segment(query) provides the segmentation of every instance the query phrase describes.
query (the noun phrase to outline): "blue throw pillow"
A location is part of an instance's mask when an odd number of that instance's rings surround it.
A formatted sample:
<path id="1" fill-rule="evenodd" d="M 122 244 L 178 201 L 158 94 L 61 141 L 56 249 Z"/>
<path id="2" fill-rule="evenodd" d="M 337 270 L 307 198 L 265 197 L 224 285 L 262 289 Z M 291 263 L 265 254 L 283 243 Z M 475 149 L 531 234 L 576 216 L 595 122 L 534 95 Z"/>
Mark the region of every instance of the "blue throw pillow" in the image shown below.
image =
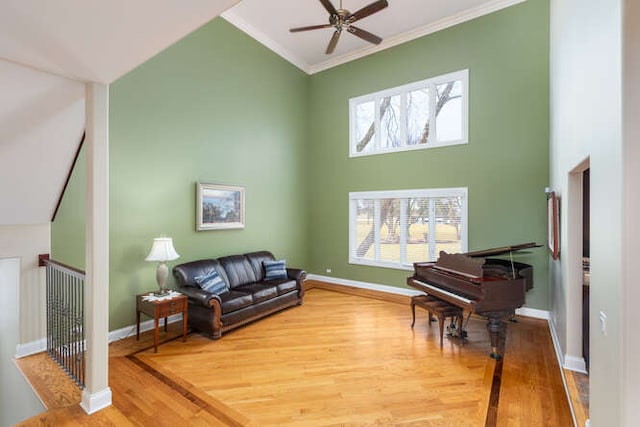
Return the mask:
<path id="1" fill-rule="evenodd" d="M 195 277 L 195 281 L 202 289 L 212 293 L 219 294 L 224 292 L 228 290 L 227 285 L 217 271 L 213 270 L 212 272 L 206 275 Z"/>
<path id="2" fill-rule="evenodd" d="M 286 260 L 282 260 L 272 261 L 267 260 L 263 261 L 263 265 L 265 270 L 265 280 L 287 279 Z"/>

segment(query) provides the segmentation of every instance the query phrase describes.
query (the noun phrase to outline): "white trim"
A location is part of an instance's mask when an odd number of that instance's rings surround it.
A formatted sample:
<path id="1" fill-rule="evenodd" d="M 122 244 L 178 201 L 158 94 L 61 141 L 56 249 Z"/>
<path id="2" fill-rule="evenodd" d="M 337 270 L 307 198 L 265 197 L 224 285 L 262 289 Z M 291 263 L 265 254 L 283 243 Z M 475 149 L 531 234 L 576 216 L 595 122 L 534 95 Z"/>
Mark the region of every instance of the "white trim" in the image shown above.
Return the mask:
<path id="1" fill-rule="evenodd" d="M 41 339 L 22 344 L 17 344 L 16 349 L 15 358 L 21 358 L 46 351 L 47 339 L 42 337 Z M 130 325 L 125 327 L 109 332 L 108 341 L 110 343 L 135 335 L 136 331 L 136 325 Z M 148 320 L 140 323 L 140 333 L 154 329 L 154 320 Z M 176 314 L 168 317 L 167 322 L 169 324 L 176 322 L 182 321 L 182 314 Z M 164 318 L 160 318 L 159 327 L 164 327 Z"/>
<path id="2" fill-rule="evenodd" d="M 377 291 L 400 295 L 411 296 L 423 294 L 423 292 L 416 290 L 394 286 L 367 282 L 357 281 L 335 277 L 312 274 L 307 274 L 307 280 L 314 280 L 328 283 L 342 285 L 357 288 Z M 523 307 L 516 310 L 516 314 L 520 315 L 544 320 L 548 320 L 550 317 L 550 312 L 546 310 L 536 309 L 525 307 Z M 556 353 L 558 354 L 556 346 L 554 340 L 554 348 L 556 348 Z M 548 321 L 550 329 L 552 324 Z M 553 332 L 552 337 L 555 335 Z"/>
<path id="3" fill-rule="evenodd" d="M 41 339 L 22 344 L 17 344 L 16 349 L 15 358 L 20 358 L 28 356 L 46 351 L 47 342 L 46 338 L 41 338 Z"/>
<path id="4" fill-rule="evenodd" d="M 380 45 L 373 45 L 347 53 L 316 64 L 311 65 L 286 48 L 274 41 L 261 31 L 241 18 L 231 9 L 223 13 L 221 17 L 271 50 L 303 71 L 308 74 L 314 74 L 334 67 L 369 55 L 454 26 L 497 11 L 527 1 L 525 0 L 494 0 L 426 25 L 404 33 L 384 39 Z"/>
<path id="5" fill-rule="evenodd" d="M 569 370 L 585 374 L 589 374 L 586 370 L 586 360 L 582 357 L 578 357 L 565 354 L 564 357 L 564 363 L 563 368 Z"/>
<path id="6" fill-rule="evenodd" d="M 306 62 L 284 47 L 269 37 L 257 28 L 247 22 L 231 9 L 220 15 L 225 20 L 263 45 L 278 55 L 303 71 L 307 74 L 312 74 L 310 66 Z"/>
<path id="7" fill-rule="evenodd" d="M 422 292 L 415 290 L 388 285 L 365 282 L 320 275 L 312 274 L 307 274 L 307 280 L 313 280 L 358 288 L 390 293 L 393 294 L 402 295 L 411 297 L 412 296 L 421 294 Z"/>
<path id="8" fill-rule="evenodd" d="M 468 117 L 469 69 L 462 69 L 444 74 L 378 91 L 357 96 L 349 99 L 349 157 L 357 157 L 427 149 L 466 144 L 468 143 Z M 429 121 L 431 129 L 426 143 L 409 145 L 406 140 L 407 134 L 407 122 L 405 118 L 400 119 L 399 131 L 403 137 L 398 147 L 381 147 L 381 130 L 380 103 L 384 98 L 401 97 L 401 105 L 407 106 L 406 97 L 417 90 L 427 90 L 429 94 Z M 460 82 L 461 87 L 460 116 L 460 138 L 447 140 L 439 139 L 437 126 L 436 103 L 438 86 L 449 82 Z M 373 144 L 373 149 L 368 149 L 358 152 L 357 110 L 360 105 L 367 104 L 374 103 L 375 125 L 374 139 L 368 144 Z M 400 115 L 405 117 L 406 111 L 401 108 Z"/>
<path id="9" fill-rule="evenodd" d="M 131 325 L 109 332 L 109 343 L 123 339 L 132 336 L 136 335 L 136 325 Z M 154 329 L 155 321 L 151 319 L 140 323 L 140 333 L 150 330 Z M 168 317 L 167 322 L 168 324 L 173 323 L 178 321 L 182 321 L 182 314 L 175 314 Z M 164 318 L 160 318 L 159 327 L 164 327 Z"/>
<path id="10" fill-rule="evenodd" d="M 564 358 L 562 354 L 560 343 L 552 319 L 549 317 L 548 324 L 553 344 L 556 354 L 561 377 L 565 391 L 566 396 L 570 409 L 572 416 L 574 426 L 577 426 L 577 421 L 575 412 L 570 394 L 568 388 L 566 381 L 565 374 L 563 370 L 564 364 Z"/>
<path id="11" fill-rule="evenodd" d="M 314 74 L 334 67 L 378 52 L 437 32 L 494 12 L 526 1 L 527 0 L 497 0 L 459 13 L 408 32 L 384 39 L 379 45 L 372 45 L 314 65 L 309 66 L 309 74 Z"/>
<path id="12" fill-rule="evenodd" d="M 432 199 L 439 198 L 460 197 L 461 201 L 460 224 L 460 239 L 461 247 L 460 252 L 466 252 L 468 243 L 467 227 L 468 217 L 468 187 L 454 187 L 452 188 L 416 189 L 406 190 L 362 191 L 349 193 L 349 229 L 348 238 L 349 256 L 348 260 L 349 264 L 360 265 L 411 271 L 414 263 L 407 263 L 407 260 L 401 259 L 397 262 L 380 259 L 379 249 L 380 245 L 379 232 L 381 226 L 379 222 L 380 217 L 379 200 L 384 199 L 393 199 L 426 198 Z M 374 223 L 375 238 L 374 247 L 374 259 L 362 258 L 357 257 L 357 210 L 356 205 L 357 201 L 362 199 L 375 200 Z M 436 216 L 430 213 L 429 218 Z M 435 233 L 430 233 L 430 236 L 435 236 Z"/>
<path id="13" fill-rule="evenodd" d="M 82 393 L 82 400 L 80 403 L 80 405 L 85 412 L 90 415 L 98 411 L 107 407 L 111 406 L 112 402 L 112 393 L 110 388 L 106 386 L 106 388 L 92 394 L 85 388 Z"/>
<path id="14" fill-rule="evenodd" d="M 528 317 L 540 319 L 550 321 L 550 312 L 547 310 L 543 310 L 526 307 L 522 307 L 517 309 L 516 310 L 516 314 Z"/>

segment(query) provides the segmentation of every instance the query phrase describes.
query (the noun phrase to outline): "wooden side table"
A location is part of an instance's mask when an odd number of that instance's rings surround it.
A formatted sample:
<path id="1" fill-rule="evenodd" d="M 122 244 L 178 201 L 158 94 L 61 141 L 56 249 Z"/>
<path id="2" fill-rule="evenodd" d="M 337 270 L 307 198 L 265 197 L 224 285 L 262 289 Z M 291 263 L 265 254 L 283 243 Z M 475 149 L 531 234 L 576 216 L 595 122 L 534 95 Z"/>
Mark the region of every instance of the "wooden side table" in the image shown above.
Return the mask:
<path id="1" fill-rule="evenodd" d="M 167 317 L 174 314 L 182 313 L 183 323 L 183 342 L 186 341 L 187 324 L 188 316 L 188 296 L 181 294 L 173 297 L 160 300 L 144 300 L 143 297 L 154 293 L 151 292 L 143 294 L 137 295 L 136 300 L 136 314 L 137 330 L 136 339 L 139 340 L 140 328 L 140 314 L 143 313 L 150 317 L 154 318 L 155 325 L 154 334 L 154 352 L 157 352 L 159 336 L 159 318 L 165 317 L 164 327 L 165 333 L 167 330 Z"/>

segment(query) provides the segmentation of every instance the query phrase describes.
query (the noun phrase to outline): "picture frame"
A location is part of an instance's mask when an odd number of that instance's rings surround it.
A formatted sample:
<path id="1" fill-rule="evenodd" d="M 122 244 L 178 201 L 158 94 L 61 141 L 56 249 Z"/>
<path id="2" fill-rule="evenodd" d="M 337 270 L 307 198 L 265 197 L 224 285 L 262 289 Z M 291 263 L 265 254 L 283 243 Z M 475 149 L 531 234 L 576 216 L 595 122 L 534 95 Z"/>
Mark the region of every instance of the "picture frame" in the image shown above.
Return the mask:
<path id="1" fill-rule="evenodd" d="M 556 193 L 552 191 L 547 194 L 547 206 L 548 228 L 548 250 L 554 260 L 559 259 L 559 250 L 560 246 L 559 237 L 559 199 L 556 195 Z"/>
<path id="2" fill-rule="evenodd" d="M 208 230 L 235 229 L 241 229 L 245 227 L 245 187 L 237 186 L 197 182 L 196 187 L 197 196 L 196 199 L 196 227 L 197 231 Z"/>

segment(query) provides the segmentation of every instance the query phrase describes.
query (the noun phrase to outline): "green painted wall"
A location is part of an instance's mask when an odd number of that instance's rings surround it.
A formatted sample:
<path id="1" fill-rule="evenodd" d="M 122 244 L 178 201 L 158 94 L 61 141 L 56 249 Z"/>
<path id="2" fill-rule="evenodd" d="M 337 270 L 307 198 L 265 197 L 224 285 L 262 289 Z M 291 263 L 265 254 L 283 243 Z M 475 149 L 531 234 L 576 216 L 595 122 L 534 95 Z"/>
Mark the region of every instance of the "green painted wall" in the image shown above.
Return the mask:
<path id="1" fill-rule="evenodd" d="M 172 237 L 180 259 L 168 265 L 205 257 L 214 257 L 263 249 L 272 250 L 277 257 L 286 257 L 289 265 L 307 267 L 306 249 L 305 168 L 309 77 L 220 18 L 216 19 L 112 84 L 110 93 L 110 331 L 134 323 L 134 295 L 155 288 L 155 263 L 144 262 L 154 237 L 163 235 Z M 246 186 L 246 226 L 243 230 L 195 231 L 195 185 L 197 181 Z M 79 267 L 84 267 L 84 162 L 77 167 L 58 218 L 52 226 L 52 253 L 55 258 Z"/>
<path id="2" fill-rule="evenodd" d="M 309 77 L 220 18 L 206 25 L 111 85 L 110 128 L 110 221 L 111 227 L 110 330 L 134 324 L 134 295 L 155 287 L 155 264 L 144 262 L 154 236 L 171 236 L 181 259 L 172 263 L 266 248 L 313 273 L 322 274 L 330 267 L 335 277 L 403 287 L 408 271 L 348 265 L 348 195 L 350 191 L 467 186 L 469 190 L 469 250 L 533 241 L 546 242 L 546 219 L 544 187 L 548 185 L 549 122 L 548 73 L 549 41 L 548 0 L 530 1 Z M 348 98 L 466 68 L 470 69 L 469 145 L 349 159 L 348 154 Z M 195 232 L 195 181 L 216 182 L 246 186 L 247 194 L 246 229 L 240 230 Z M 78 267 L 84 267 L 84 164 L 81 158 L 52 230 L 52 251 L 54 258 Z M 516 259 L 535 265 L 535 287 L 527 296 L 528 307 L 548 309 L 548 257 L 543 247 Z"/>
<path id="3" fill-rule="evenodd" d="M 530 1 L 311 76 L 310 126 L 309 203 L 310 209 L 309 232 L 311 271 L 322 275 L 330 267 L 335 277 L 396 286 L 404 286 L 408 271 L 352 265 L 348 264 L 348 192 L 355 191 L 468 186 L 469 226 L 469 250 L 535 241 L 543 245 L 546 240 L 545 200 L 544 187 L 548 185 L 549 127 L 549 23 L 549 6 L 547 0 Z M 461 69 L 469 69 L 469 145 L 355 158 L 348 158 L 348 98 L 432 77 Z M 533 264 L 535 272 L 535 288 L 527 294 L 527 306 L 548 310 L 548 257 L 543 247 L 529 254 L 517 256 L 516 260 Z"/>

